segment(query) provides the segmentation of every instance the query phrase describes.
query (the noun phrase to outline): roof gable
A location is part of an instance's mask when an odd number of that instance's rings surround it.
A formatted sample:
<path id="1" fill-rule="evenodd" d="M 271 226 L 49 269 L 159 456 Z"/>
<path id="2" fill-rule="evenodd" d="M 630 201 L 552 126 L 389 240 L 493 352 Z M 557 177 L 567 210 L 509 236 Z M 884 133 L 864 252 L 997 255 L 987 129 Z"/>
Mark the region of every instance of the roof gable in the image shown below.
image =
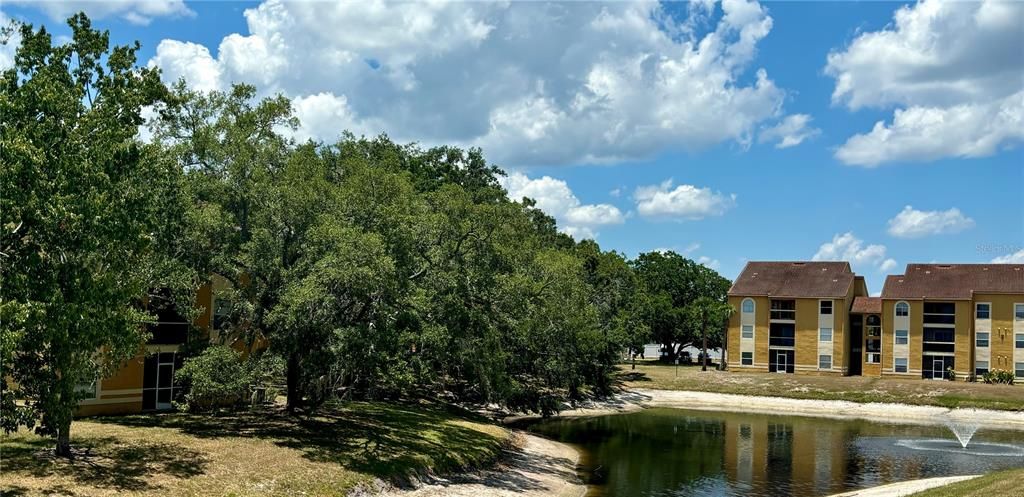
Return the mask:
<path id="1" fill-rule="evenodd" d="M 997 293 L 1024 294 L 1024 264 L 908 264 L 904 274 L 887 276 L 881 297 L 885 299 L 935 299 L 968 300 L 972 298 L 974 293 Z"/>
<path id="2" fill-rule="evenodd" d="M 806 298 L 829 297 L 846 297 L 855 277 L 848 262 L 808 261 L 797 261 L 779 262 L 748 262 L 730 289 L 728 295 L 741 296 L 764 296 Z"/>

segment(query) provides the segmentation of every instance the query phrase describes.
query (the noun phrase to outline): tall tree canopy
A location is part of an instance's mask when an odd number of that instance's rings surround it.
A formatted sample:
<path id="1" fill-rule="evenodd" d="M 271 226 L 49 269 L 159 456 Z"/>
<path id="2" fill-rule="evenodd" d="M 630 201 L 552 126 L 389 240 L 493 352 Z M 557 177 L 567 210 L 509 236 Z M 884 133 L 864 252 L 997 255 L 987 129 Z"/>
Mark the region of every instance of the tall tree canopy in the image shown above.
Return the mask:
<path id="1" fill-rule="evenodd" d="M 197 93 L 181 83 L 165 89 L 154 70 L 136 67 L 135 47 L 108 48 L 108 34 L 92 30 L 84 14 L 69 19 L 75 35 L 69 44 L 54 46 L 47 31 L 24 27 L 14 66 L 0 80 L 2 210 L 0 332 L 2 387 L 3 428 L 10 430 L 24 423 L 58 437 L 58 452 L 68 454 L 71 413 L 83 394 L 79 388 L 112 371 L 144 346 L 147 294 L 172 294 L 179 313 L 195 316 L 194 293 L 203 282 L 227 281 L 217 297 L 231 303 L 221 338 L 268 344 L 267 352 L 285 360 L 289 409 L 309 409 L 336 392 L 367 398 L 425 397 L 488 403 L 551 414 L 567 401 L 611 391 L 615 365 L 625 347 L 640 348 L 650 337 L 673 348 L 702 336 L 719 341 L 720 311 L 729 283 L 709 269 L 673 253 L 647 253 L 632 261 L 591 241 L 575 242 L 529 199 L 508 199 L 498 180 L 505 173 L 486 161 L 481 150 L 396 144 L 386 136 L 363 138 L 340 131 L 336 143 L 296 142 L 289 136 L 298 124 L 289 101 L 280 95 L 259 99 L 256 87 L 239 83 L 226 92 Z M 137 132 L 142 107 L 156 108 L 151 143 L 142 143 Z"/>
<path id="2" fill-rule="evenodd" d="M 665 347 L 669 352 L 669 358 L 674 360 L 682 347 L 692 343 L 703 337 L 704 327 L 699 320 L 693 319 L 695 313 L 688 311 L 701 298 L 703 303 L 716 302 L 725 303 L 730 282 L 711 269 L 670 251 L 666 252 L 650 252 L 641 254 L 632 262 L 642 286 L 642 311 L 650 332 L 651 339 Z M 722 338 L 721 329 L 710 329 L 708 337 L 714 346 L 720 345 Z"/>
<path id="3" fill-rule="evenodd" d="M 137 352 L 143 340 L 145 315 L 138 305 L 157 277 L 153 272 L 162 265 L 154 257 L 175 219 L 166 219 L 179 175 L 176 167 L 136 140 L 141 108 L 164 99 L 166 92 L 156 71 L 135 67 L 137 46 L 110 48 L 108 33 L 93 30 L 84 14 L 71 17 L 72 41 L 55 46 L 45 28 L 20 27 L 22 40 L 12 67 L 0 75 L 0 190 L 2 293 L 0 335 L 2 372 L 3 398 L 3 427 L 11 431 L 21 421 L 44 433 L 56 435 L 58 454 L 68 454 L 72 411 L 89 385 Z M 15 406 L 15 398 L 28 400 L 24 406 Z"/>

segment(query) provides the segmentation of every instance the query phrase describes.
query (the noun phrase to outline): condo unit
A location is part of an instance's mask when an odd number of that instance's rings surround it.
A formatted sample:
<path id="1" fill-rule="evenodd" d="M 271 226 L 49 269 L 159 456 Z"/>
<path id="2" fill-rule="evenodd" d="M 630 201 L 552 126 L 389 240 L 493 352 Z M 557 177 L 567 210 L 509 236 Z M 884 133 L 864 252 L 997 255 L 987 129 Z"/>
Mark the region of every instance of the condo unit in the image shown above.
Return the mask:
<path id="1" fill-rule="evenodd" d="M 735 311 L 729 320 L 727 364 L 730 370 L 787 373 L 910 377 L 933 379 L 974 379 L 993 369 L 1012 371 L 1018 379 L 1024 379 L 1024 264 L 909 264 L 903 274 L 888 276 L 879 297 L 869 297 L 864 278 L 853 273 L 847 262 L 751 262 L 746 265 L 727 295 Z"/>

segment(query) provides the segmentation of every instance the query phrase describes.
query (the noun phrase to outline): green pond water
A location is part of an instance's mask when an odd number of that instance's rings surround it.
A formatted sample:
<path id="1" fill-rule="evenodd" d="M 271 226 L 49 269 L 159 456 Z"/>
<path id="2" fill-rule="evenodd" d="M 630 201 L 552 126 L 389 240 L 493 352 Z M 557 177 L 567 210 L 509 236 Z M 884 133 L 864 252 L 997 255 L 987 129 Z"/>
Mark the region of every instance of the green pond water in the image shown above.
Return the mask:
<path id="1" fill-rule="evenodd" d="M 820 496 L 899 481 L 940 476 L 975 474 L 1006 468 L 1024 467 L 1024 432 L 979 430 L 965 450 L 947 427 L 802 417 L 665 409 L 648 409 L 632 413 L 578 418 L 556 418 L 528 425 L 528 431 L 577 446 L 582 452 L 579 473 L 589 485 L 589 496 Z"/>

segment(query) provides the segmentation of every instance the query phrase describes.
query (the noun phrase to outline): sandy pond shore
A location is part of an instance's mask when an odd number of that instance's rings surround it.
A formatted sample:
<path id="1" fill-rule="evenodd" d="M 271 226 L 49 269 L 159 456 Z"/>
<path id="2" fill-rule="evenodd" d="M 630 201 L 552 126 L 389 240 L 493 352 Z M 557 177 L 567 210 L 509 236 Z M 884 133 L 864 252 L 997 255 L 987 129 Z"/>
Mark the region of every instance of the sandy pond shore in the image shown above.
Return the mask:
<path id="1" fill-rule="evenodd" d="M 544 496 L 559 497 L 581 497 L 587 490 L 576 474 L 576 465 L 579 459 L 579 452 L 571 446 L 522 432 L 516 432 L 517 441 L 516 448 L 510 450 L 498 465 L 486 470 L 468 473 L 445 479 L 438 478 L 422 482 L 417 488 L 410 490 L 390 490 L 378 495 L 389 497 L 510 497 L 515 496 L 538 497 Z"/>
<path id="2" fill-rule="evenodd" d="M 577 408 L 563 411 L 559 416 L 586 416 L 626 412 L 651 407 L 661 407 L 766 414 L 796 415 L 840 419 L 859 419 L 895 423 L 942 425 L 949 420 L 968 421 L 977 424 L 980 428 L 1024 430 L 1024 411 L 1001 411 L 978 409 L 952 409 L 941 407 L 883 403 L 859 403 L 846 401 L 779 398 L 691 391 L 639 389 L 632 389 L 623 392 L 613 398 L 585 403 Z M 512 417 L 510 421 L 519 420 L 525 417 Z"/>

